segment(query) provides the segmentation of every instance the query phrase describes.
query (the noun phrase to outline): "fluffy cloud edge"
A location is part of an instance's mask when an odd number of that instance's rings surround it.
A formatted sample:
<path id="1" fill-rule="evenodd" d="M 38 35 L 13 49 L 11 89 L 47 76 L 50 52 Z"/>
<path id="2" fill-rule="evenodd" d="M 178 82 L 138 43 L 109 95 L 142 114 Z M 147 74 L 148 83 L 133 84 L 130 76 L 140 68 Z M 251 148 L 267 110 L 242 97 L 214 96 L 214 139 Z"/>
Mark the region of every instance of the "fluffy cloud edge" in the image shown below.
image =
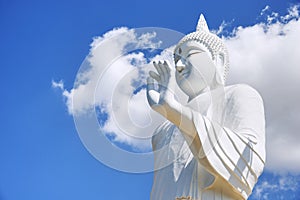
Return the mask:
<path id="1" fill-rule="evenodd" d="M 294 5 L 288 9 L 288 14 L 283 16 L 279 16 L 278 13 L 272 12 L 270 6 L 266 6 L 262 11 L 261 16 L 267 15 L 266 22 L 261 22 L 252 26 L 240 27 L 235 28 L 231 35 L 223 38 L 228 45 L 232 47 L 238 49 L 238 46 L 233 47 L 235 41 L 237 41 L 241 38 L 246 36 L 242 35 L 249 32 L 251 37 L 251 31 L 264 35 L 269 34 L 276 36 L 281 35 L 280 30 L 288 31 L 281 34 L 289 34 L 290 29 L 293 28 L 292 25 L 299 24 L 299 5 Z M 62 91 L 62 95 L 64 98 L 69 114 L 74 115 L 78 110 L 80 113 L 80 109 L 74 109 L 73 100 L 74 92 L 75 94 L 82 85 L 80 81 L 76 83 L 74 88 L 67 90 L 64 85 L 62 80 L 56 82 L 52 80 L 51 84 L 53 88 L 57 88 Z M 277 161 L 281 159 L 275 157 L 277 156 L 272 154 L 278 154 L 278 152 L 273 152 L 267 156 L 267 162 L 272 164 L 267 165 L 267 169 L 274 172 L 283 170 L 284 171 L 289 171 L 298 172 L 298 165 L 292 167 L 293 163 L 297 162 L 297 156 L 290 159 L 284 162 L 288 162 L 288 165 L 284 165 Z M 91 48 L 90 52 L 94 52 L 93 51 L 107 39 L 115 38 L 114 37 L 119 34 L 128 33 L 127 40 L 131 38 L 132 40 L 132 35 L 131 29 L 124 27 L 116 28 L 106 33 L 102 36 L 94 38 L 91 44 Z M 239 82 L 241 74 L 248 74 L 254 75 L 258 81 L 253 83 L 255 85 L 259 85 L 262 78 L 259 73 L 260 73 L 262 69 L 260 64 L 254 62 L 254 65 L 258 66 L 257 71 L 255 72 L 248 69 L 252 68 L 239 69 L 236 73 L 229 77 L 231 82 Z M 223 22 L 220 26 L 219 30 L 214 32 L 221 35 L 225 30 L 228 23 Z M 86 102 L 86 100 L 82 100 L 82 109 L 88 109 L 92 105 L 93 107 L 93 102 Z M 274 141 L 270 142 L 269 143 L 267 139 L 267 151 L 270 152 L 274 150 Z M 236 66 L 240 63 L 242 63 L 242 59 L 237 56 L 237 57 L 230 60 L 235 60 L 232 64 Z M 124 139 L 118 139 L 118 141 L 133 145 L 132 141 L 122 138 Z M 89 76 L 94 72 L 89 73 L 91 74 L 85 74 L 82 80 L 86 79 Z M 245 76 L 246 83 L 248 81 L 251 85 L 251 80 Z M 98 62 L 95 60 L 90 60 L 90 62 Z M 268 162 L 268 157 L 272 159 Z M 153 35 L 150 34 L 150 39 Z M 117 52 L 118 55 L 121 52 Z M 270 14 L 265 14 L 268 12 Z M 94 55 L 93 53 L 90 55 Z"/>

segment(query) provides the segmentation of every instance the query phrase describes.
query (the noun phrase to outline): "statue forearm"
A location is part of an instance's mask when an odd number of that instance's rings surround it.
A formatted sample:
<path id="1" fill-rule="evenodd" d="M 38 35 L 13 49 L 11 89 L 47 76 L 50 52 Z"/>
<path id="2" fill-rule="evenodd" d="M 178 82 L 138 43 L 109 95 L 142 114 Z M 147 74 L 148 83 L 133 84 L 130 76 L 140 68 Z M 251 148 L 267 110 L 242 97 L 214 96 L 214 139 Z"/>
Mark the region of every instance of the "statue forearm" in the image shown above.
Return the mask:
<path id="1" fill-rule="evenodd" d="M 180 104 L 181 105 L 180 109 L 174 109 L 173 105 L 173 110 L 171 109 L 172 114 L 177 113 L 177 118 L 174 122 L 169 119 L 172 122 L 180 129 L 183 136 L 188 144 L 190 149 L 194 156 L 202 166 L 203 167 L 209 172 L 215 176 L 219 176 L 219 175 L 215 168 L 212 166 L 207 157 L 208 152 L 204 152 L 203 146 L 204 142 L 208 140 L 207 136 L 210 134 L 208 130 L 202 129 L 201 130 L 202 133 L 198 133 L 195 123 L 204 125 L 205 127 L 205 119 L 204 121 L 205 116 L 204 116 L 198 112 L 197 113 L 198 116 L 202 116 L 197 119 L 198 120 L 193 119 L 193 114 L 197 111 L 193 111 L 190 107 L 184 106 Z M 219 124 L 216 126 L 218 126 L 222 129 L 223 127 L 219 126 L 219 125 L 220 124 L 216 123 L 211 124 L 214 125 Z"/>
<path id="2" fill-rule="evenodd" d="M 166 102 L 162 105 L 155 107 L 152 108 L 159 113 L 175 125 L 182 131 L 184 132 L 185 136 L 189 137 L 190 138 L 194 138 L 197 134 L 196 128 L 193 121 L 192 116 L 192 112 L 190 108 L 186 106 L 184 106 L 178 102 L 176 101 L 169 101 L 171 102 Z"/>
<path id="3" fill-rule="evenodd" d="M 199 158 L 200 151 L 202 150 L 202 142 L 206 139 L 204 138 L 200 138 L 195 125 L 194 123 L 192 109 L 188 107 L 183 105 L 176 101 L 172 101 L 171 103 L 166 103 L 158 109 L 154 109 L 179 128 L 182 134 L 186 141 L 189 145 L 190 149 L 196 158 Z"/>

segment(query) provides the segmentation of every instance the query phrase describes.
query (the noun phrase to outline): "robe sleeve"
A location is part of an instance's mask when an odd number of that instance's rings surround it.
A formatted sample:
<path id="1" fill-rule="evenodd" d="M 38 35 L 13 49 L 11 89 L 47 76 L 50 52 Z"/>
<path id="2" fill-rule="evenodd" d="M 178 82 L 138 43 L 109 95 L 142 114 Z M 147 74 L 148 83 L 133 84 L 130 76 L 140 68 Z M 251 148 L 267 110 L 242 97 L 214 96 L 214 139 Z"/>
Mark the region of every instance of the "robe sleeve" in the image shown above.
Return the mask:
<path id="1" fill-rule="evenodd" d="M 263 170 L 265 159 L 265 120 L 263 102 L 258 92 L 249 86 L 245 85 L 238 85 L 233 88 L 225 104 L 224 124 L 220 124 L 214 121 L 207 116 L 204 116 L 193 110 L 193 121 L 199 136 L 200 141 L 202 145 L 200 152 L 197 156 L 200 164 L 204 157 L 208 161 L 210 170 L 214 171 L 223 178 L 238 192 L 239 192 L 246 200 L 251 193 L 254 186 Z"/>

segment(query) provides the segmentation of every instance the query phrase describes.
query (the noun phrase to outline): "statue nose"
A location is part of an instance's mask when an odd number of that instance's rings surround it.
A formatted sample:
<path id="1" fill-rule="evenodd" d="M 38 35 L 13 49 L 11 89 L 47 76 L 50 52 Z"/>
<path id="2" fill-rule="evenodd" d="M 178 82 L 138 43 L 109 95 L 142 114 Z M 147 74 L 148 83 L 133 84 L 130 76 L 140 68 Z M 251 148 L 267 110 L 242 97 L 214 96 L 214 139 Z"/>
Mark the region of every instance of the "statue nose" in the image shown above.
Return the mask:
<path id="1" fill-rule="evenodd" d="M 185 66 L 180 59 L 176 64 L 176 69 L 179 73 L 184 70 Z"/>

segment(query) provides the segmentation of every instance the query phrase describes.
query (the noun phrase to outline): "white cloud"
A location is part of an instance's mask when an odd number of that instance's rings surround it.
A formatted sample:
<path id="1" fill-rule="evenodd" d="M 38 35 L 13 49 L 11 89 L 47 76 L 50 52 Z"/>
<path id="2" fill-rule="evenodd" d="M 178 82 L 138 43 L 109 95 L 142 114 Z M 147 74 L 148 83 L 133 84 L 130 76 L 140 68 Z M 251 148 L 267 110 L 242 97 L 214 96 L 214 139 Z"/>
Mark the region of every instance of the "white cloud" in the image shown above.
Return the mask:
<path id="1" fill-rule="evenodd" d="M 53 80 L 52 81 L 51 83 L 53 88 L 59 88 L 60 90 L 64 90 L 64 84 L 62 80 L 61 80 L 58 82 L 57 82 Z"/>
<path id="2" fill-rule="evenodd" d="M 225 39 L 230 54 L 231 67 L 228 83 L 247 83 L 253 86 L 262 94 L 265 104 L 267 123 L 267 169 L 274 172 L 283 171 L 300 172 L 300 136 L 299 132 L 300 110 L 300 89 L 300 64 L 299 48 L 300 40 L 300 31 L 299 10 L 297 6 L 292 6 L 286 16 L 279 16 L 272 11 L 266 19 L 266 23 L 260 23 L 253 26 L 235 28 L 233 35 Z M 122 142 L 140 148 L 150 148 L 150 141 L 135 138 L 148 138 L 154 130 L 145 126 L 149 123 L 158 123 L 162 120 L 149 108 L 145 98 L 145 90 L 141 89 L 133 95 L 138 85 L 145 81 L 147 73 L 149 60 L 145 59 L 144 53 L 133 52 L 121 57 L 129 44 L 137 48 L 148 47 L 156 48 L 162 43 L 152 41 L 156 33 L 149 33 L 138 37 L 133 29 L 123 27 L 108 32 L 100 37 L 95 37 L 91 45 L 90 52 L 78 76 L 74 87 L 70 90 L 64 89 L 63 82 L 52 82 L 52 86 L 60 88 L 63 92 L 69 112 L 74 115 L 91 111 L 97 105 L 109 114 L 102 128 L 109 134 L 113 135 L 115 141 Z M 155 57 L 156 60 L 171 59 L 170 52 L 164 52 L 159 56 Z M 227 24 L 223 22 L 218 31 L 223 31 Z M 261 15 L 270 11 L 270 7 L 266 6 Z M 72 101 L 76 96 L 76 102 Z M 134 82 L 138 84 L 128 84 Z"/>
<path id="3" fill-rule="evenodd" d="M 253 197 L 256 199 L 260 199 L 264 200 L 273 199 L 276 197 L 276 199 L 286 199 L 287 195 L 286 193 L 288 193 L 289 199 L 295 199 L 295 193 L 298 189 L 299 185 L 299 177 L 285 174 L 286 175 L 275 175 L 271 177 L 270 176 L 268 180 L 263 180 L 257 184 L 253 192 Z"/>
<path id="4" fill-rule="evenodd" d="M 290 7 L 288 10 L 288 14 L 284 16 L 281 16 L 280 19 L 285 22 L 290 20 L 291 19 L 295 18 L 299 18 L 299 5 L 297 5 Z"/>
<path id="5" fill-rule="evenodd" d="M 217 35 L 223 34 L 228 33 L 226 34 L 230 33 L 225 29 L 230 26 L 231 26 L 234 21 L 234 19 L 229 22 L 223 21 L 222 22 L 220 26 L 219 26 L 218 30 L 211 30 L 211 32 Z"/>
<path id="6" fill-rule="evenodd" d="M 157 41 L 155 32 L 146 32 L 141 34 L 137 34 L 134 29 L 130 29 L 124 27 L 111 30 L 100 37 L 94 37 L 89 54 L 78 73 L 74 87 L 69 91 L 65 89 L 62 84 L 63 95 L 66 99 L 66 103 L 69 113 L 75 116 L 93 112 L 95 107 L 99 109 L 107 114 L 101 126 L 102 131 L 111 136 L 113 141 L 127 144 L 141 150 L 151 150 L 151 137 L 155 127 L 157 127 L 164 120 L 150 108 L 146 100 L 145 87 L 146 79 L 148 72 L 152 67 L 142 51 L 135 52 L 135 50 L 147 48 L 148 49 L 156 49 L 160 47 L 162 41 Z M 172 55 L 170 50 L 164 50 L 161 55 L 156 55 L 155 59 L 164 56 L 164 60 L 170 54 Z"/>
<path id="7" fill-rule="evenodd" d="M 146 73 L 143 69 L 139 69 L 132 65 L 132 61 L 137 60 L 141 66 L 147 64 L 143 54 L 139 53 L 137 54 L 133 53 L 122 57 L 115 61 L 104 74 L 103 78 L 99 81 L 98 86 L 95 91 L 95 100 L 96 106 L 104 103 L 106 107 L 106 111 L 109 116 L 106 122 L 102 128 L 105 132 L 113 136 L 115 141 L 120 142 L 125 142 L 125 143 L 136 147 L 150 149 L 151 145 L 150 140 L 144 140 L 147 138 L 151 138 L 151 127 L 148 126 L 148 129 L 142 126 L 151 122 L 150 109 L 146 101 L 145 89 L 142 89 L 134 95 L 134 91 L 145 83 L 145 79 L 144 77 Z M 133 80 L 139 85 L 132 85 Z"/>
<path id="8" fill-rule="evenodd" d="M 266 181 L 263 181 L 263 182 L 257 185 L 254 191 L 254 196 L 259 199 L 268 199 L 268 195 L 270 191 L 277 189 L 278 189 L 278 185 L 270 183 Z"/>
<path id="9" fill-rule="evenodd" d="M 234 32 L 234 36 L 226 39 L 226 43 L 230 53 L 231 69 L 229 75 L 229 83 L 247 83 L 255 87 L 261 94 L 264 100 L 267 123 L 267 165 L 267 169 L 274 171 L 283 171 L 300 172 L 300 145 L 300 136 L 299 132 L 300 128 L 300 108 L 299 104 L 300 100 L 300 64 L 299 48 L 300 40 L 300 24 L 298 7 L 295 6 L 289 9 L 289 13 L 285 16 L 277 17 L 273 19 L 271 24 L 270 21 L 247 27 L 239 27 Z M 267 7 L 264 10 L 271 8 Z"/>
<path id="10" fill-rule="evenodd" d="M 263 8 L 260 14 L 261 16 L 265 15 L 266 11 L 267 11 L 271 8 L 270 7 L 269 5 L 266 5 L 264 9 Z"/>

